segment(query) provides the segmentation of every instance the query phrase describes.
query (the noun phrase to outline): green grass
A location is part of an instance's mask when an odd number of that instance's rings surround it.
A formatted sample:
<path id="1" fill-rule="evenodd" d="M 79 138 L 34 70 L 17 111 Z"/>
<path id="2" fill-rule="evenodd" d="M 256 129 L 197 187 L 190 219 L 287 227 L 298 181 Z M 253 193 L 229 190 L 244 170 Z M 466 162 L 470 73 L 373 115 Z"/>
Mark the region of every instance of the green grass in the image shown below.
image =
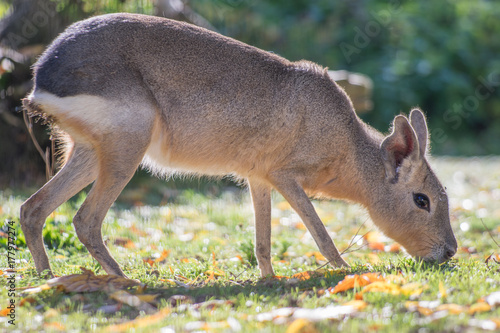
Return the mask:
<path id="1" fill-rule="evenodd" d="M 228 191 L 208 191 L 178 190 L 176 196 L 168 198 L 169 204 L 161 206 L 132 204 L 148 185 L 129 187 L 122 197 L 127 203 L 119 203 L 107 214 L 103 227 L 103 234 L 110 250 L 130 278 L 137 279 L 148 287 L 128 289 L 129 294 L 157 294 L 152 312 L 116 301 L 109 292 L 67 293 L 55 288 L 30 295 L 23 288 L 42 285 L 46 282 L 36 274 L 31 256 L 25 245 L 18 221 L 19 207 L 25 197 L 0 192 L 2 231 L 6 232 L 7 221 L 13 220 L 18 235 L 16 257 L 16 329 L 23 331 L 102 331 L 119 329 L 115 325 L 144 318 L 147 325 L 134 327 L 135 332 L 153 332 L 168 327 L 176 332 L 209 331 L 275 332 L 342 331 L 416 332 L 423 328 L 425 332 L 451 332 L 474 331 L 488 320 L 500 318 L 500 306 L 485 312 L 453 314 L 444 312 L 425 315 L 407 308 L 406 301 L 438 301 L 442 304 L 453 304 L 469 307 L 500 288 L 500 265 L 491 260 L 486 265 L 485 260 L 492 253 L 500 254 L 500 248 L 494 243 L 500 241 L 500 158 L 468 159 L 440 158 L 433 161 L 437 172 L 449 192 L 452 224 L 459 243 L 459 251 L 453 260 L 441 265 L 426 265 L 409 259 L 402 253 L 376 253 L 364 247 L 343 256 L 352 266 L 347 270 L 329 269 L 325 275 L 303 281 L 260 279 L 253 251 L 253 216 L 249 195 L 245 189 L 232 189 Z M 379 272 L 384 276 L 397 273 L 409 283 L 415 282 L 424 287 L 422 293 L 414 297 L 377 292 L 363 293 L 366 307 L 344 318 L 307 322 L 302 330 L 292 330 L 293 319 L 276 318 L 272 321 L 259 321 L 257 315 L 286 307 L 296 307 L 313 309 L 342 304 L 353 300 L 361 288 L 331 295 L 327 289 L 335 286 L 349 274 L 361 274 L 367 272 Z M 324 263 L 311 254 L 318 249 L 295 215 L 277 194 L 273 199 L 273 232 L 272 251 L 275 274 L 285 276 L 318 269 Z M 105 273 L 77 239 L 70 221 L 86 195 L 81 194 L 62 206 L 47 219 L 44 236 L 54 273 L 59 276 L 81 273 L 80 265 L 101 275 Z M 317 210 L 339 249 L 344 250 L 368 216 L 360 207 L 339 202 L 315 201 Z M 0 269 L 7 267 L 6 238 L 0 239 L 1 252 Z M 8 290 L 4 286 L 0 290 L 0 310 L 8 305 Z M 166 259 L 151 266 L 144 259 L 156 260 L 164 250 L 171 251 Z M 360 230 L 360 234 L 376 229 L 367 222 Z M 4 317 L 0 317 L 0 329 L 11 328 Z M 210 270 L 222 274 L 210 277 Z M 150 182 L 158 190 L 158 180 Z M 447 296 L 439 294 L 444 287 Z M 26 302 L 20 306 L 21 299 L 30 299 Z M 187 284 L 187 288 L 172 281 Z"/>

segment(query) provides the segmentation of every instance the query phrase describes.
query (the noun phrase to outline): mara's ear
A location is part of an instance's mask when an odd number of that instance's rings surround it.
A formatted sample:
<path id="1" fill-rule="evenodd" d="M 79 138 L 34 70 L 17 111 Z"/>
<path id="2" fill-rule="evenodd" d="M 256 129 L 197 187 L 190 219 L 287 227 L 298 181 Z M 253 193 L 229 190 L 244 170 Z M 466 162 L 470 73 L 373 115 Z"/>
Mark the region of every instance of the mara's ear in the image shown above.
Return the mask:
<path id="1" fill-rule="evenodd" d="M 394 182 L 397 182 L 398 177 L 399 168 L 405 158 L 418 159 L 420 155 L 419 152 L 419 144 L 414 130 L 408 121 L 406 117 L 399 115 L 395 117 L 393 124 L 393 130 L 391 134 L 385 138 L 381 144 L 381 152 L 386 172 L 386 177 L 390 179 Z"/>
<path id="2" fill-rule="evenodd" d="M 429 137 L 428 136 L 428 130 L 426 121 L 425 117 L 423 113 L 420 109 L 413 109 L 410 114 L 410 123 L 416 133 L 419 145 L 420 156 L 425 156 L 426 150 L 427 150 Z"/>

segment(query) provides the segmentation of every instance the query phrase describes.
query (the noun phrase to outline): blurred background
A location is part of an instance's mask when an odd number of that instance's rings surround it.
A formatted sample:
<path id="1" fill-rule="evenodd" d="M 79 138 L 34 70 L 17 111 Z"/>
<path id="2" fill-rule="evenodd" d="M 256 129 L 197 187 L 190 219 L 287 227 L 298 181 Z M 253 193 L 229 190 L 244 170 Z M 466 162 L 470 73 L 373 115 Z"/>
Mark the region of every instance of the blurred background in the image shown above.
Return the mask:
<path id="1" fill-rule="evenodd" d="M 162 16 L 191 22 L 255 46 L 278 54 L 293 61 L 303 59 L 314 61 L 333 70 L 344 70 L 365 75 L 374 83 L 369 107 L 356 110 L 365 121 L 383 132 L 387 132 L 390 122 L 396 114 L 409 112 L 413 106 L 420 106 L 428 115 L 433 155 L 500 155 L 500 2 L 492 0 L 404 1 L 369 0 L 293 0 L 36 0 L 0 0 L 0 191 L 9 188 L 38 187 L 46 181 L 46 166 L 30 137 L 20 109 L 20 101 L 31 89 L 31 65 L 50 42 L 71 23 L 98 14 L 127 11 Z M 43 153 L 51 147 L 49 129 L 42 124 L 34 123 L 32 131 Z M 142 172 L 136 178 L 144 177 Z"/>

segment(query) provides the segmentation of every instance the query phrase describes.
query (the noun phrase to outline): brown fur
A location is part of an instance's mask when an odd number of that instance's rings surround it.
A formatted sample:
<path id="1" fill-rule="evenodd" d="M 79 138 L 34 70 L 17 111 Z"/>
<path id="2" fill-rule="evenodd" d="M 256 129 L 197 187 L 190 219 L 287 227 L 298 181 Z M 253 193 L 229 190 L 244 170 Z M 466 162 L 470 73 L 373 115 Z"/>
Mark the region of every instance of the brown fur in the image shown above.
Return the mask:
<path id="1" fill-rule="evenodd" d="M 335 266 L 347 265 L 338 252 L 307 196 L 345 199 L 360 203 L 367 208 L 373 220 L 385 233 L 398 241 L 415 257 L 442 262 L 453 255 L 457 245 L 450 226 L 446 193 L 426 161 L 428 134 L 425 118 L 421 110 L 412 110 L 410 119 L 397 115 L 391 135 L 385 137 L 364 123 L 357 117 L 345 92 L 331 80 L 324 68 L 311 62 L 292 62 L 226 37 L 191 25 L 154 17 L 128 14 L 104 15 L 77 23 L 66 30 L 47 50 L 35 66 L 35 88 L 24 103 L 26 108 L 53 116 L 57 125 L 71 137 L 72 145 L 67 163 L 55 177 L 23 204 L 21 211 L 21 224 L 38 271 L 50 269 L 41 234 L 45 218 L 57 207 L 88 184 L 94 182 L 89 195 L 73 220 L 78 237 L 109 274 L 125 275 L 102 242 L 101 223 L 107 211 L 140 164 L 159 174 L 185 173 L 213 175 L 231 174 L 248 181 L 255 211 L 256 235 L 256 254 L 262 276 L 273 274 L 270 258 L 271 234 L 271 188 L 280 192 L 302 219 L 324 255 Z M 429 196 L 430 207 L 417 207 L 416 194 Z"/>

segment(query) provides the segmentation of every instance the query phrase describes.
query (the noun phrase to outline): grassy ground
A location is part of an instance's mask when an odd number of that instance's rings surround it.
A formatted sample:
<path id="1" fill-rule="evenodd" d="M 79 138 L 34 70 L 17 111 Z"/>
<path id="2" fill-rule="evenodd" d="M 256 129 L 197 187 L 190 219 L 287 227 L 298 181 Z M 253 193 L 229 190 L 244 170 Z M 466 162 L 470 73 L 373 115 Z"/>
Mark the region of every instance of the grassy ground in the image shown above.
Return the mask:
<path id="1" fill-rule="evenodd" d="M 8 306 L 11 298 L 15 303 L 15 329 L 22 331 L 145 331 L 180 332 L 207 331 L 275 332 L 358 331 L 461 332 L 500 328 L 500 283 L 500 249 L 495 242 L 500 243 L 500 158 L 464 159 L 440 158 L 433 163 L 449 194 L 452 222 L 459 244 L 459 251 L 453 260 L 439 266 L 416 263 L 406 257 L 396 244 L 377 233 L 360 207 L 339 202 L 315 202 L 316 209 L 340 250 L 350 247 L 344 257 L 352 266 L 349 270 L 336 270 L 329 267 L 320 268 L 325 262 L 297 216 L 280 196 L 273 197 L 273 263 L 276 274 L 287 278 L 261 280 L 253 256 L 252 210 L 247 190 L 233 189 L 221 191 L 209 187 L 203 194 L 190 190 L 166 190 L 157 182 L 129 188 L 106 217 L 103 231 L 108 247 L 129 277 L 140 281 L 141 285 L 126 287 L 122 281 L 112 281 L 77 240 L 70 220 L 85 197 L 81 195 L 61 207 L 48 219 L 44 232 L 54 273 L 58 276 L 79 275 L 52 281 L 49 285 L 35 273 L 33 262 L 20 233 L 17 242 L 15 272 L 8 270 L 7 236 L 9 223 L 19 233 L 18 210 L 24 198 L 0 191 L 0 219 L 2 223 L 0 273 L 7 283 L 1 285 L 0 295 L 0 329 L 11 329 Z M 170 201 L 167 205 L 139 205 L 140 200 L 148 190 L 158 195 L 157 203 Z M 16 275 L 14 297 L 9 293 L 10 277 Z M 98 275 L 89 272 L 82 274 L 81 266 Z"/>

